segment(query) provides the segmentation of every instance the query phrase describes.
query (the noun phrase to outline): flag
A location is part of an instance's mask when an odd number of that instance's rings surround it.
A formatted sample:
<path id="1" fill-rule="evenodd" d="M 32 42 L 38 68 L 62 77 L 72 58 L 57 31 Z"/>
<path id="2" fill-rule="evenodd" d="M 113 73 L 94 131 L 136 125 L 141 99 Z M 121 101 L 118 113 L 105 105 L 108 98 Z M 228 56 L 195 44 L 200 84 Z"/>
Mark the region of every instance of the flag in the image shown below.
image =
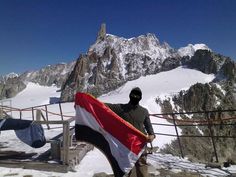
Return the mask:
<path id="1" fill-rule="evenodd" d="M 116 177 L 120 177 L 129 172 L 143 152 L 147 141 L 146 136 L 141 132 L 120 117 L 104 104 L 95 98 L 88 94 L 78 92 L 75 97 L 76 118 L 75 120 L 76 140 L 87 141 L 93 144 L 99 148 L 107 157 L 112 167 L 114 173 Z"/>

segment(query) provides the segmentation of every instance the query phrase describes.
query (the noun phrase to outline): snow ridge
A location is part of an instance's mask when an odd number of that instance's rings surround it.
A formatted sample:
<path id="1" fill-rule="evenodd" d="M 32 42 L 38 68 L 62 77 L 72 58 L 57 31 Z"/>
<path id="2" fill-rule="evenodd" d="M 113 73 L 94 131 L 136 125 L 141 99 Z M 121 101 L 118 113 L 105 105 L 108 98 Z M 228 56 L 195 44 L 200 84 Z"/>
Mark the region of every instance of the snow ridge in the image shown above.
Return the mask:
<path id="1" fill-rule="evenodd" d="M 211 51 L 211 50 L 207 45 L 203 44 L 198 44 L 192 45 L 194 44 L 189 44 L 185 47 L 182 47 L 178 49 L 178 53 L 181 57 L 185 56 L 189 56 L 192 57 L 196 51 L 201 49 L 203 50 L 207 50 Z"/>

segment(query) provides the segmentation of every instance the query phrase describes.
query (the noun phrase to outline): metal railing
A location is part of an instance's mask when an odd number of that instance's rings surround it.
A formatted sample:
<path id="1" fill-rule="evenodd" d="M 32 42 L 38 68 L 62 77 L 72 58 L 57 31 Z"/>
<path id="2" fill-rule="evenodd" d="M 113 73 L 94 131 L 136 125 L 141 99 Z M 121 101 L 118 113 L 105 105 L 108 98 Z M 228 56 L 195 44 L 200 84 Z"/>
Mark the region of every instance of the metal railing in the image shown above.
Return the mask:
<path id="1" fill-rule="evenodd" d="M 236 115 L 236 110 L 216 110 L 212 111 L 205 111 L 183 112 L 179 112 L 160 114 L 149 114 L 155 118 L 164 119 L 173 124 L 157 123 L 152 123 L 153 125 L 160 126 L 170 126 L 174 127 L 175 134 L 169 134 L 166 132 L 158 132 L 160 133 L 155 132 L 156 135 L 163 136 L 167 136 L 176 137 L 178 143 L 179 149 L 179 153 L 182 158 L 184 158 L 184 152 L 183 143 L 181 143 L 181 138 L 210 138 L 211 140 L 212 147 L 216 161 L 217 163 L 219 160 L 216 145 L 216 140 L 219 138 L 236 138 L 236 136 L 226 135 L 215 135 L 213 129 L 218 126 L 235 126 L 236 118 L 235 113 Z M 42 124 L 46 124 L 48 129 L 50 129 L 49 125 L 56 124 L 61 124 L 63 129 L 63 155 L 62 160 L 63 164 L 68 164 L 68 157 L 70 142 L 70 125 L 74 120 L 74 116 L 67 115 L 63 114 L 62 103 L 53 104 L 53 105 L 57 105 L 59 109 L 59 113 L 52 112 L 48 109 L 52 104 L 48 104 L 32 107 L 22 109 L 14 108 L 8 106 L 0 105 L 1 112 L 5 112 L 6 114 L 10 112 L 18 112 L 19 119 L 25 118 L 23 116 L 23 112 L 27 112 L 31 115 L 31 119 L 37 123 Z M 181 134 L 178 130 L 178 128 L 185 127 L 195 127 L 197 126 L 202 126 L 207 127 L 209 134 L 193 134 L 189 135 L 185 134 Z M 177 116 L 185 115 L 186 117 L 190 117 L 187 115 L 197 115 L 202 119 L 193 119 L 189 118 L 183 119 L 178 119 Z M 58 116 L 58 120 L 51 120 L 50 117 L 51 115 Z"/>
<path id="2" fill-rule="evenodd" d="M 175 131 L 176 134 L 169 134 L 165 132 L 158 132 L 160 133 L 155 132 L 156 135 L 163 136 L 169 136 L 176 137 L 178 143 L 180 156 L 184 159 L 183 145 L 181 142 L 181 138 L 210 138 L 216 162 L 220 162 L 219 161 L 216 145 L 216 140 L 219 138 L 232 138 L 236 139 L 236 136 L 232 135 L 216 135 L 213 130 L 214 128 L 219 126 L 224 129 L 224 126 L 235 126 L 236 124 L 236 116 L 234 116 L 234 113 L 236 113 L 236 110 L 215 110 L 213 111 L 205 111 L 183 112 L 168 113 L 162 114 L 151 114 L 149 115 L 157 118 L 164 119 L 166 119 L 169 123 L 173 123 L 171 124 L 159 123 L 152 123 L 153 125 L 162 126 L 170 126 L 174 127 Z M 182 134 L 181 135 L 177 128 L 190 127 L 195 127 L 197 126 L 202 126 L 207 127 L 209 134 L 200 134 L 202 135 L 196 134 Z M 182 119 L 177 119 L 177 116 L 182 116 L 180 115 L 185 115 L 186 117 L 190 117 L 187 115 L 196 115 L 194 119 L 190 118 Z M 201 119 L 196 119 L 196 116 L 201 117 Z M 202 116 L 199 115 L 204 115 Z"/>

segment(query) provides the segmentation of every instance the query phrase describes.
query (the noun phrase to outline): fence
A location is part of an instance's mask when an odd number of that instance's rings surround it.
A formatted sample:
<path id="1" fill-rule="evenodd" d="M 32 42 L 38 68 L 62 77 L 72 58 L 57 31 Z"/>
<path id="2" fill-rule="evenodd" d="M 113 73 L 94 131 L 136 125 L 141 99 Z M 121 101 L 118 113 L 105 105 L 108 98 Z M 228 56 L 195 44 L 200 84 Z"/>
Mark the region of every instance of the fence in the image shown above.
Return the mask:
<path id="1" fill-rule="evenodd" d="M 4 118 L 4 115 L 9 117 L 9 113 L 11 113 L 12 117 L 21 119 L 25 119 L 34 121 L 34 122 L 39 124 L 46 125 L 48 130 L 52 128 L 51 126 L 54 125 L 58 124 L 62 125 L 62 155 L 61 160 L 63 164 L 68 165 L 69 163 L 69 148 L 71 145 L 71 139 L 73 132 L 74 131 L 70 131 L 70 125 L 73 121 L 74 123 L 74 111 L 73 104 L 68 102 L 62 103 L 60 102 L 56 104 L 48 104 L 32 107 L 22 109 L 14 108 L 10 106 L 0 105 L 1 114 L 0 116 Z M 71 109 L 63 112 L 62 105 L 65 104 L 70 104 L 68 107 Z M 58 112 L 59 109 L 59 114 L 54 112 Z"/>
<path id="2" fill-rule="evenodd" d="M 12 100 L 8 99 L 9 100 L 0 100 L 0 118 L 3 118 L 4 116 L 9 115 L 10 112 L 10 117 L 11 115 L 12 117 L 12 112 L 8 110 L 9 112 L 5 112 L 4 107 L 12 107 Z"/>
<path id="3" fill-rule="evenodd" d="M 214 127 L 218 127 L 219 126 L 224 128 L 226 126 L 235 126 L 236 118 L 235 114 L 236 110 L 216 110 L 214 111 L 209 111 L 187 112 L 171 113 L 159 114 L 153 114 L 149 115 L 158 118 L 167 120 L 167 121 L 172 123 L 173 124 L 156 123 L 152 123 L 153 125 L 164 126 L 173 126 L 176 134 L 169 134 L 164 132 L 159 133 L 155 132 L 156 135 L 163 136 L 169 136 L 176 137 L 177 139 L 181 157 L 184 158 L 183 145 L 181 142 L 181 138 L 210 138 L 216 162 L 219 162 L 218 153 L 217 154 L 216 144 L 216 140 L 219 138 L 236 138 L 236 136 L 232 135 L 215 135 L 213 129 Z M 207 127 L 209 134 L 207 135 L 203 134 L 199 135 L 193 134 L 189 135 L 183 134 L 182 136 L 178 130 L 178 127 L 187 127 L 185 126 L 190 127 L 202 126 Z M 197 118 L 191 119 L 192 118 L 184 119 L 178 119 L 177 116 L 186 115 L 184 116 L 191 115 L 195 115 L 193 114 L 202 115 L 203 115 L 201 119 L 195 119 Z"/>
<path id="4" fill-rule="evenodd" d="M 236 110 L 217 110 L 213 111 L 207 111 L 187 112 L 156 114 L 149 115 L 159 119 L 164 119 L 173 124 L 157 123 L 152 123 L 153 125 L 162 126 L 170 126 L 174 127 L 175 134 L 169 134 L 165 132 L 155 132 L 156 135 L 163 136 L 169 136 L 176 137 L 178 144 L 180 152 L 179 153 L 182 158 L 184 158 L 183 144 L 181 142 L 181 138 L 210 138 L 211 140 L 212 147 L 216 161 L 217 163 L 219 160 L 216 145 L 216 140 L 219 138 L 236 138 L 236 136 L 226 135 L 215 135 L 213 129 L 214 127 L 219 126 L 235 126 L 236 118 L 235 114 Z M 32 107 L 21 109 L 13 108 L 10 106 L 0 105 L 0 110 L 1 115 L 10 113 L 14 115 L 14 117 L 18 117 L 19 119 L 23 119 L 27 118 L 40 124 L 45 124 L 47 127 L 47 129 L 51 129 L 51 125 L 57 124 L 61 124 L 63 129 L 62 138 L 63 146 L 63 153 L 62 160 L 63 164 L 68 164 L 69 162 L 68 156 L 69 148 L 71 144 L 70 140 L 73 132 L 70 131 L 70 125 L 74 120 L 74 112 L 73 103 L 67 103 L 48 104 Z M 181 134 L 178 130 L 179 127 L 195 127 L 198 126 L 202 126 L 207 127 L 209 134 L 196 135 L 194 134 L 191 135 Z M 185 115 L 185 116 L 194 115 L 194 114 L 201 115 L 201 119 L 190 119 L 192 118 L 184 119 L 178 119 L 178 116 Z M 70 104 L 70 112 L 66 112 L 62 108 L 62 104 Z M 53 106 L 53 110 L 48 109 Z M 54 113 L 59 111 L 59 113 Z"/>

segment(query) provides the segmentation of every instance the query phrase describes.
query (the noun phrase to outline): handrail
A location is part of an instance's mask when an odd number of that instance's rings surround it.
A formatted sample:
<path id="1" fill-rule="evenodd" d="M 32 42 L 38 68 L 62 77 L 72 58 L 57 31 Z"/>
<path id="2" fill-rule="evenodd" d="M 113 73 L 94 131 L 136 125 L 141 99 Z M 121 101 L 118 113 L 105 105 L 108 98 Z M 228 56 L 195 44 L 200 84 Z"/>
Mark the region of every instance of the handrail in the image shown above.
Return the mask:
<path id="1" fill-rule="evenodd" d="M 63 142 L 63 147 L 62 152 L 63 150 L 62 157 L 62 163 L 66 165 L 69 165 L 69 156 L 70 136 L 70 123 L 72 123 L 75 119 L 75 117 L 74 116 L 66 115 L 63 114 L 61 106 L 62 102 L 59 103 L 57 103 L 59 105 L 59 107 L 60 113 L 56 113 L 54 112 L 48 111 L 48 106 L 52 105 L 56 105 L 57 104 L 56 103 L 52 104 L 45 104 L 43 105 L 26 108 L 20 109 L 7 106 L 0 105 L 0 110 L 7 112 L 12 112 L 14 111 L 19 112 L 20 118 L 21 120 L 22 118 L 22 113 L 25 112 L 30 112 L 31 114 L 31 118 L 33 122 L 33 123 L 40 124 L 45 124 L 48 126 L 48 130 L 50 128 L 49 125 L 50 124 L 61 124 L 63 129 L 63 134 L 62 132 L 63 138 L 62 136 Z M 58 120 L 52 119 L 54 120 L 50 120 L 50 116 L 52 115 L 60 117 L 60 119 Z M 45 113 L 46 117 L 42 114 L 42 110 Z M 36 111 L 36 120 L 34 115 L 35 114 Z M 64 103 L 71 103 L 69 102 L 63 102 Z M 45 120 L 41 120 L 41 116 L 43 119 Z M 66 119 L 63 118 L 68 118 Z"/>
<path id="2" fill-rule="evenodd" d="M 160 119 L 164 119 L 173 124 L 157 123 L 152 123 L 152 125 L 159 126 L 171 126 L 175 128 L 175 130 L 176 134 L 169 134 L 165 132 L 154 132 L 156 135 L 176 137 L 178 142 L 181 157 L 185 157 L 184 156 L 182 145 L 180 139 L 183 138 L 211 138 L 213 150 L 215 157 L 217 163 L 218 161 L 218 155 L 216 147 L 216 140 L 219 138 L 231 138 L 236 139 L 236 136 L 226 135 L 215 135 L 213 129 L 211 128 L 218 126 L 222 127 L 227 126 L 235 126 L 235 123 L 232 123 L 232 120 L 236 122 L 236 118 L 235 114 L 230 117 L 226 117 L 222 114 L 220 113 L 227 112 L 236 112 L 236 110 L 232 109 L 230 110 L 222 110 L 204 111 L 184 112 L 180 112 L 157 114 L 150 114 L 150 116 Z M 177 128 L 178 127 L 187 127 L 185 126 L 190 127 L 203 126 L 207 127 L 209 133 L 208 135 L 200 134 L 187 134 L 179 135 Z M 189 118 L 185 120 L 176 118 L 176 115 L 186 115 L 189 114 L 203 114 L 203 118 L 196 120 L 191 120 L 191 118 Z M 213 114 L 211 118 L 210 115 L 212 113 L 218 113 L 213 116 Z"/>
<path id="3" fill-rule="evenodd" d="M 176 134 L 169 134 L 165 132 L 154 132 L 156 135 L 177 137 L 177 139 L 180 151 L 181 157 L 185 157 L 180 139 L 183 138 L 211 138 L 213 148 L 217 163 L 218 161 L 218 156 L 216 146 L 216 140 L 219 138 L 231 138 L 235 139 L 236 136 L 224 135 L 215 135 L 213 131 L 212 132 L 212 127 L 222 126 L 220 127 L 229 126 L 236 126 L 232 121 L 236 121 L 236 109 L 230 109 L 226 110 L 219 110 L 203 111 L 181 112 L 164 113 L 154 114 L 149 115 L 158 119 L 164 119 L 173 124 L 156 123 L 152 123 L 152 125 L 161 126 L 174 126 Z M 20 114 L 20 120 L 23 112 L 27 111 L 32 113 L 32 120 L 37 123 L 44 124 L 63 124 L 63 132 L 67 132 L 68 132 L 69 126 L 72 121 L 74 121 L 74 116 L 68 115 L 63 114 L 62 107 L 61 109 L 61 104 L 66 103 L 73 103 L 71 102 L 58 102 L 60 103 L 47 104 L 21 109 L 17 108 L 13 108 L 8 106 L 0 105 L 0 109 L 6 112 L 13 111 L 18 111 Z M 209 135 L 195 134 L 183 135 L 179 134 L 177 127 L 195 127 L 198 126 L 206 126 L 209 131 Z M 37 111 L 38 109 L 46 114 L 46 119 L 42 121 L 35 120 L 34 115 L 34 111 Z M 192 114 L 202 114 L 201 118 L 196 119 L 191 121 L 191 118 L 185 119 L 180 119 L 175 116 L 184 115 L 189 115 Z M 68 136 L 64 133 L 63 138 L 64 144 L 63 144 L 65 152 L 64 154 L 63 161 L 67 161 L 68 158 L 66 156 L 68 149 Z M 54 105 L 59 104 L 59 113 L 52 112 L 47 109 L 49 105 Z M 60 117 L 60 120 L 49 120 L 50 115 L 55 115 Z M 219 113 L 214 115 L 214 119 L 210 118 L 211 113 Z M 226 112 L 233 113 L 231 117 L 229 113 L 228 115 L 221 114 Z"/>

